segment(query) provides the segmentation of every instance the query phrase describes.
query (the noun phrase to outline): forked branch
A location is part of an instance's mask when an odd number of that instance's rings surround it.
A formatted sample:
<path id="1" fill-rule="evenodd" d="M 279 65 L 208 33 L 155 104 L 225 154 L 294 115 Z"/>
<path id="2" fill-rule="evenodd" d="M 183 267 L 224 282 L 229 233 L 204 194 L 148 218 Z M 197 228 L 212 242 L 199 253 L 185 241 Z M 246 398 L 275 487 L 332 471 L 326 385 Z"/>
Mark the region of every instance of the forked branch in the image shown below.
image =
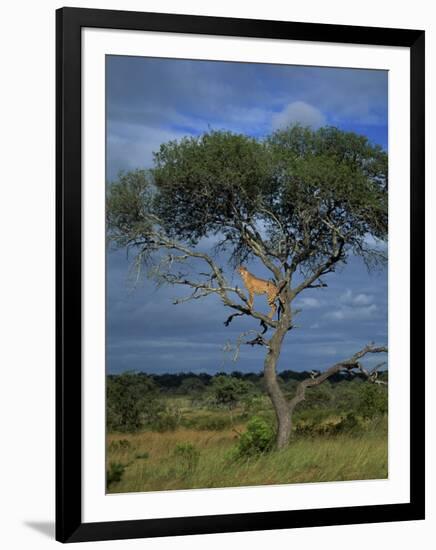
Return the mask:
<path id="1" fill-rule="evenodd" d="M 319 385 L 335 374 L 344 370 L 349 371 L 353 371 L 353 369 L 357 369 L 366 376 L 369 381 L 375 382 L 377 377 L 376 373 L 380 367 L 386 363 L 381 363 L 371 370 L 367 371 L 358 360 L 368 354 L 385 353 L 389 350 L 386 346 L 381 346 L 377 347 L 372 344 L 369 344 L 352 356 L 352 357 L 335 364 L 324 372 L 300 382 L 297 387 L 295 395 L 289 403 L 289 409 L 291 413 L 298 404 L 305 399 L 305 395 L 307 388 L 313 387 Z"/>
<path id="2" fill-rule="evenodd" d="M 177 304 L 205 297 L 212 294 L 218 295 L 225 306 L 233 309 L 239 312 L 230 316 L 225 323 L 227 327 L 235 316 L 248 315 L 258 320 L 266 332 L 268 327 L 275 328 L 278 323 L 260 312 L 256 311 L 249 307 L 245 294 L 237 287 L 232 287 L 227 281 L 223 273 L 210 255 L 204 252 L 193 250 L 187 246 L 156 231 L 150 231 L 147 242 L 142 251 L 145 255 L 149 249 L 165 249 L 170 253 L 164 260 L 164 269 L 155 268 L 155 276 L 164 282 L 174 285 L 182 285 L 193 289 L 191 294 L 182 298 L 178 298 L 173 302 Z M 199 273 L 199 277 L 206 277 L 206 279 L 196 280 L 181 272 L 174 273 L 169 271 L 174 263 L 180 264 L 190 259 L 196 259 L 207 265 L 209 273 Z M 182 255 L 174 256 L 174 251 L 182 253 Z M 236 296 L 240 301 L 235 301 L 232 296 Z"/>

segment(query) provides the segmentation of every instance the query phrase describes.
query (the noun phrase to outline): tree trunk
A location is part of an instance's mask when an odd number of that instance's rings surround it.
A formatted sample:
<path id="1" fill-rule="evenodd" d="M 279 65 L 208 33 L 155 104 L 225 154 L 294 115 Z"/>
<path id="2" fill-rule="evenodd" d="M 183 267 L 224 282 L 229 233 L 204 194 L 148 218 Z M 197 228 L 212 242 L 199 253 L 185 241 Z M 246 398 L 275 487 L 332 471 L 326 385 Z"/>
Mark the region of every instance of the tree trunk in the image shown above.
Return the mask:
<path id="1" fill-rule="evenodd" d="M 281 449 L 288 445 L 292 429 L 292 416 L 297 405 L 305 399 L 306 389 L 319 385 L 335 374 L 345 369 L 351 370 L 358 369 L 369 380 L 375 381 L 374 373 L 385 363 L 381 363 L 368 372 L 358 361 L 368 353 L 385 353 L 389 350 L 384 346 L 376 346 L 369 344 L 349 358 L 336 364 L 317 376 L 302 380 L 297 386 L 294 397 L 288 402 L 282 392 L 278 383 L 276 369 L 282 346 L 283 340 L 290 326 L 291 312 L 290 307 L 285 305 L 284 313 L 275 332 L 268 343 L 269 347 L 264 366 L 264 377 L 267 392 L 271 399 L 276 414 L 278 430 L 277 429 L 276 448 Z"/>
<path id="2" fill-rule="evenodd" d="M 269 342 L 269 347 L 267 355 L 265 359 L 264 368 L 264 376 L 267 393 L 271 399 L 275 412 L 277 420 L 277 430 L 276 447 L 280 449 L 288 445 L 291 433 L 291 418 L 289 409 L 289 405 L 278 383 L 276 369 L 284 337 L 287 331 L 286 319 L 282 318 L 282 322 L 280 327 L 276 331 Z"/>

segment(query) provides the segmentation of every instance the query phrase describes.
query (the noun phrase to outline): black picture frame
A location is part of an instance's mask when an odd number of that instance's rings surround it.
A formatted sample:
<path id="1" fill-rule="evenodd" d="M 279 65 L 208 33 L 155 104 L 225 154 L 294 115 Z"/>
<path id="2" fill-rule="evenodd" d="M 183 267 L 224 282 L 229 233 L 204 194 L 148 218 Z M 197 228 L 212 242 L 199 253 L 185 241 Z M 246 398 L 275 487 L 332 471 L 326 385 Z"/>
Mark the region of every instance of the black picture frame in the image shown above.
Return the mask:
<path id="1" fill-rule="evenodd" d="M 331 525 L 385 522 L 424 519 L 424 223 L 424 110 L 425 101 L 424 70 L 425 32 L 418 30 L 363 27 L 289 22 L 70 8 L 61 8 L 56 12 L 56 129 L 57 229 L 56 292 L 57 304 L 56 439 L 56 540 L 63 542 L 72 542 L 258 530 Z M 381 505 L 189 517 L 82 523 L 81 371 L 82 351 L 82 311 L 81 146 L 81 54 L 82 46 L 81 31 L 83 27 L 262 38 L 406 47 L 410 49 L 411 68 L 410 85 L 411 126 L 410 173 L 411 198 L 411 279 L 410 436 L 410 502 Z"/>

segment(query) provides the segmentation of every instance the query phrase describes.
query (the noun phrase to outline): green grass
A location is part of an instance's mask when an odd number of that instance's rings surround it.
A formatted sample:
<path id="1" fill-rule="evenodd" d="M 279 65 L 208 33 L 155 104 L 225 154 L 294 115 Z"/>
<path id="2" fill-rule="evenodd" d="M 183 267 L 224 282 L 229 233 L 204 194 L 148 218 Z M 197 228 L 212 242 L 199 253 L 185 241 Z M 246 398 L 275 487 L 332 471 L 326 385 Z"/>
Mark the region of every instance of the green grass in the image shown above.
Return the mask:
<path id="1" fill-rule="evenodd" d="M 354 434 L 346 434 L 312 437 L 295 437 L 288 448 L 245 459 L 237 459 L 234 452 L 240 432 L 244 431 L 246 424 L 238 424 L 228 429 L 216 431 L 181 428 L 174 431 L 161 433 L 147 431 L 134 434 L 108 434 L 107 464 L 120 464 L 125 467 L 120 481 L 112 480 L 108 489 L 110 493 L 241 486 L 374 479 L 385 479 L 388 474 L 387 418 L 383 422 Z M 177 450 L 188 444 L 196 457 L 194 461 L 183 459 Z"/>

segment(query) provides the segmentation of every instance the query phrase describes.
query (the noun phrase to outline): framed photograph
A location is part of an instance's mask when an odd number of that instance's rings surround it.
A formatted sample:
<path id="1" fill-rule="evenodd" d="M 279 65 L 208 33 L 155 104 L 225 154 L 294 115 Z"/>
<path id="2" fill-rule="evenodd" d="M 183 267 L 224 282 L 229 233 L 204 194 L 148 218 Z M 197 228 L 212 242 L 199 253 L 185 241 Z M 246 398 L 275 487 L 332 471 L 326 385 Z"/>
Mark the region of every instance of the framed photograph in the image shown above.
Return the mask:
<path id="1" fill-rule="evenodd" d="M 413 30 L 65 8 L 57 10 L 57 500 L 56 539 L 70 542 L 424 519 L 424 31 Z"/>

